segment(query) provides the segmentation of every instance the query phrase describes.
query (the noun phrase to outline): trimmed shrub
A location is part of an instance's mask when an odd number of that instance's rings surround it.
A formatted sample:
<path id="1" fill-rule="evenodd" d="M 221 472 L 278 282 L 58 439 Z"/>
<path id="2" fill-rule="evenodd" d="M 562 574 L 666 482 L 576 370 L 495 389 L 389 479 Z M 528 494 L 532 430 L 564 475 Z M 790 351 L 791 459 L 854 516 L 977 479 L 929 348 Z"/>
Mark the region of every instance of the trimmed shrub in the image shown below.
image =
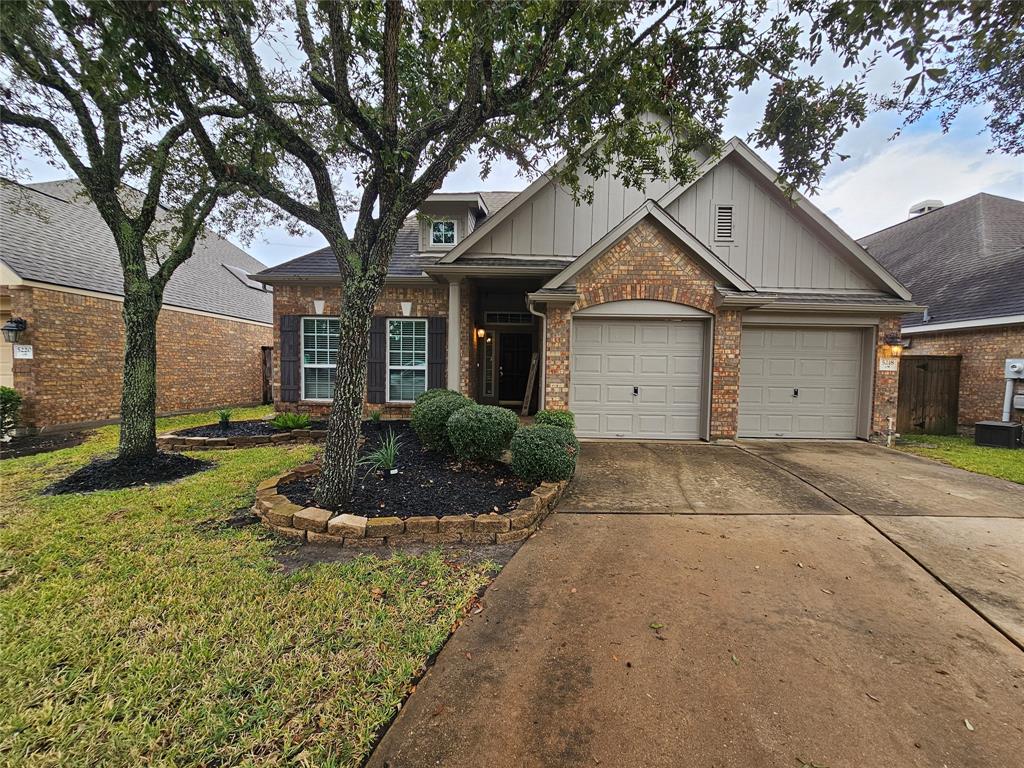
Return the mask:
<path id="1" fill-rule="evenodd" d="M 286 412 L 280 412 L 269 423 L 274 427 L 282 430 L 305 429 L 310 427 L 311 421 L 310 417 L 305 414 Z"/>
<path id="2" fill-rule="evenodd" d="M 556 426 L 573 431 L 575 426 L 574 414 L 570 411 L 566 410 L 541 410 L 536 413 L 534 418 L 536 424 L 543 424 Z"/>
<path id="3" fill-rule="evenodd" d="M 514 412 L 503 407 L 474 404 L 457 410 L 447 421 L 448 439 L 457 458 L 468 460 L 479 460 L 483 459 L 498 460 L 507 448 L 519 425 L 519 420 Z"/>
<path id="4" fill-rule="evenodd" d="M 22 396 L 13 388 L 4 386 L 0 388 L 0 437 L 5 437 L 14 430 L 18 422 L 18 416 L 22 402 Z"/>
<path id="5" fill-rule="evenodd" d="M 427 389 L 415 398 L 415 405 L 417 405 L 428 402 L 439 396 L 459 395 L 460 393 L 448 389 L 439 388 L 435 389 Z"/>
<path id="6" fill-rule="evenodd" d="M 446 396 L 435 396 L 423 402 L 416 403 L 412 408 L 410 423 L 422 443 L 428 448 L 439 451 L 451 452 L 451 445 L 448 439 L 447 426 L 448 419 L 457 411 L 473 404 L 469 398 L 457 393 L 452 393 Z"/>
<path id="7" fill-rule="evenodd" d="M 572 432 L 564 428 L 548 424 L 520 427 L 512 438 L 510 447 L 512 458 L 512 469 L 515 474 L 529 482 L 554 481 L 569 479 L 574 473 L 580 446 L 578 441 Z"/>

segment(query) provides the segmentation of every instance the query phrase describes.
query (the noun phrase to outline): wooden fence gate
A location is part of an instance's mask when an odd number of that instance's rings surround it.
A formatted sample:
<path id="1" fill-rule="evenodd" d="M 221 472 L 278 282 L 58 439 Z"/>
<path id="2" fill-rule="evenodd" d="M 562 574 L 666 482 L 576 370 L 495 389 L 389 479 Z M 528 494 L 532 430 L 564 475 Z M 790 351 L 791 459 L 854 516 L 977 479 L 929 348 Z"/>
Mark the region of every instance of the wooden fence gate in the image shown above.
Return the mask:
<path id="1" fill-rule="evenodd" d="M 958 419 L 959 383 L 961 358 L 957 356 L 903 356 L 900 363 L 897 418 L 896 428 L 899 433 L 940 434 L 956 434 Z"/>
<path id="2" fill-rule="evenodd" d="M 273 347 L 265 346 L 261 347 L 262 357 L 262 400 L 263 404 L 271 404 L 273 400 L 272 381 L 273 383 Z"/>

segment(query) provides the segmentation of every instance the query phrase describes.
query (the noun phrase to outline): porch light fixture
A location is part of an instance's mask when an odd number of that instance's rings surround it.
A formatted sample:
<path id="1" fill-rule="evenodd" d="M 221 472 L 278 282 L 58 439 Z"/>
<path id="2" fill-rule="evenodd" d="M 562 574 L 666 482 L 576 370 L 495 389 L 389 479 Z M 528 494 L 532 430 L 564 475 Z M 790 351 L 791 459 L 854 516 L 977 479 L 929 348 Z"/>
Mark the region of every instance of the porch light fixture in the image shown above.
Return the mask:
<path id="1" fill-rule="evenodd" d="M 21 318 L 11 318 L 0 329 L 1 330 L 5 341 L 12 344 L 16 344 L 19 340 L 22 334 L 27 328 L 27 322 Z"/>
<path id="2" fill-rule="evenodd" d="M 903 347 L 900 334 L 896 333 L 886 333 L 883 339 L 883 344 L 888 355 L 892 357 L 898 357 L 901 355 Z"/>
<path id="3" fill-rule="evenodd" d="M 483 339 L 484 338 L 486 334 L 486 330 L 482 328 L 478 328 L 476 332 L 477 337 L 481 339 Z"/>

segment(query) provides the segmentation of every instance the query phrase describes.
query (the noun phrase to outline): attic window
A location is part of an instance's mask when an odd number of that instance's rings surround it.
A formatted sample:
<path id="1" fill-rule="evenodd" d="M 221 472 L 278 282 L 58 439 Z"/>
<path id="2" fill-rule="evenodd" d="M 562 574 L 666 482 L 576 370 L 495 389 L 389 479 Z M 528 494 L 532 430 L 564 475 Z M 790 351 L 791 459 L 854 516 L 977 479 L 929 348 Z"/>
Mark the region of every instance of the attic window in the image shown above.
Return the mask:
<path id="1" fill-rule="evenodd" d="M 718 205 L 715 207 L 714 230 L 714 241 L 731 242 L 734 238 L 734 209 L 732 205 Z"/>
<path id="2" fill-rule="evenodd" d="M 456 238 L 456 225 L 454 220 L 436 220 L 431 223 L 431 245 L 454 245 Z"/>

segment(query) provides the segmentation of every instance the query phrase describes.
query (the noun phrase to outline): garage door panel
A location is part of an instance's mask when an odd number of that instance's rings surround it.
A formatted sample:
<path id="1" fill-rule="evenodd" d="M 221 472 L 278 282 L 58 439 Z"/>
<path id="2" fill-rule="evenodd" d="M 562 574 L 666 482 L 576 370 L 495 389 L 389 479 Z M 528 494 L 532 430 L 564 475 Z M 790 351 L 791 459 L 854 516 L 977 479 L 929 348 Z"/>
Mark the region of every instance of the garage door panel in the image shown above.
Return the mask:
<path id="1" fill-rule="evenodd" d="M 738 433 L 745 437 L 857 437 L 858 410 L 861 399 L 862 341 L 864 331 L 854 328 L 761 328 L 743 328 L 742 336 Z"/>
<path id="2" fill-rule="evenodd" d="M 633 373 L 636 368 L 636 357 L 632 355 L 615 355 L 609 354 L 604 358 L 606 361 L 606 373 Z"/>
<path id="3" fill-rule="evenodd" d="M 704 371 L 703 367 L 704 321 L 636 320 L 600 320 L 596 318 L 574 318 L 571 363 L 570 407 L 577 415 L 577 434 L 583 437 L 616 437 L 694 439 L 700 436 Z"/>

